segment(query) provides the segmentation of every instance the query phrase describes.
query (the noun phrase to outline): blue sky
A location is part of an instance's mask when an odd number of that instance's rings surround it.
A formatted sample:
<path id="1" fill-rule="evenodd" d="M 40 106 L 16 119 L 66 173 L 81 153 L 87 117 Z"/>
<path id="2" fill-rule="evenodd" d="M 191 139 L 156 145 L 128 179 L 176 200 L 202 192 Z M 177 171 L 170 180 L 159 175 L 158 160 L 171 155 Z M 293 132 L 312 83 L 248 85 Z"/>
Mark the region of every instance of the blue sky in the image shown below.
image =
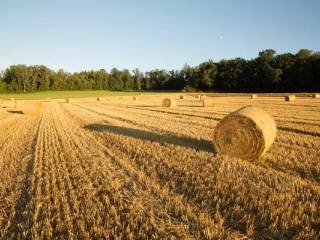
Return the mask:
<path id="1" fill-rule="evenodd" d="M 133 69 L 137 67 L 144 71 L 156 68 L 175 69 L 181 69 L 185 63 L 196 65 L 209 59 L 217 60 L 239 57 L 250 59 L 257 56 L 259 51 L 269 48 L 275 49 L 277 53 L 290 52 L 296 52 L 303 47 L 316 51 L 320 51 L 320 1 L 316 0 L 284 0 L 280 1 L 268 0 L 211 0 L 157 0 L 121 0 L 117 1 L 105 0 L 53 0 L 49 1 L 31 0 L 0 0 L 0 71 L 13 64 L 42 64 L 54 69 L 62 68 L 69 71 L 89 70 L 103 68 L 109 71 L 112 67 Z"/>

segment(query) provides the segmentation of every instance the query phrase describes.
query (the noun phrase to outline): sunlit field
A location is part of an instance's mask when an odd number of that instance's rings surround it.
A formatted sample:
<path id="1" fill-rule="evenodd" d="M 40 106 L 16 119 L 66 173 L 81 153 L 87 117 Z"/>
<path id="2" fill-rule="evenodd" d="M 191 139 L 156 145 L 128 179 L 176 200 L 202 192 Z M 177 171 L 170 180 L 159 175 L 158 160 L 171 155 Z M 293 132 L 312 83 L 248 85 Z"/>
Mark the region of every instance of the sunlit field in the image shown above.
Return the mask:
<path id="1" fill-rule="evenodd" d="M 130 96 L 113 96 L 77 98 L 70 97 L 68 104 L 63 98 L 42 100 L 43 108 L 36 114 L 25 114 L 12 104 L 12 100 L 2 101 L 0 119 L 0 239 L 295 239 L 320 239 L 320 100 L 307 95 L 299 96 L 292 102 L 286 102 L 283 96 L 259 96 L 252 100 L 249 95 L 240 96 L 235 94 L 216 96 L 214 106 L 202 108 L 199 100 L 192 95 L 184 94 L 184 99 L 180 99 L 180 94 L 166 94 L 140 95 L 135 92 L 135 100 Z M 277 138 L 265 154 L 259 161 L 251 161 L 214 153 L 212 139 L 216 125 L 223 117 L 242 106 L 254 106 L 262 108 L 274 118 L 277 126 Z M 177 106 L 169 108 L 160 107 L 164 95 L 177 99 Z"/>

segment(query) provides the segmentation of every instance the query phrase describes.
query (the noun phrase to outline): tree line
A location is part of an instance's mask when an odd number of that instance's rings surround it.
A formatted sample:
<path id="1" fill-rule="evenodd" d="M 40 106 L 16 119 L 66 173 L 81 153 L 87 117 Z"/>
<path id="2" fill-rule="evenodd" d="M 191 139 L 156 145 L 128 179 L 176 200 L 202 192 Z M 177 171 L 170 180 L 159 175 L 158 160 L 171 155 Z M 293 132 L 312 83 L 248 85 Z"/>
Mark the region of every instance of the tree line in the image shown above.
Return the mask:
<path id="1" fill-rule="evenodd" d="M 196 66 L 190 66 L 186 64 L 181 70 L 173 70 L 169 71 L 162 69 L 156 69 L 146 72 L 142 72 L 138 69 L 131 71 L 127 69 L 121 70 L 114 68 L 109 72 L 103 69 L 99 70 L 84 71 L 72 73 L 62 70 L 54 71 L 45 66 L 39 65 L 32 66 L 20 65 L 13 65 L 1 72 L 0 77 L 0 92 L 29 92 L 55 90 L 109 90 L 126 91 L 133 90 L 137 91 L 150 90 L 167 90 L 200 91 L 239 92 L 320 92 L 320 53 L 311 51 L 307 49 L 301 49 L 295 54 L 290 53 L 278 54 L 272 49 L 268 49 L 260 52 L 256 58 L 248 60 L 240 58 L 215 62 L 211 60 L 206 61 Z"/>

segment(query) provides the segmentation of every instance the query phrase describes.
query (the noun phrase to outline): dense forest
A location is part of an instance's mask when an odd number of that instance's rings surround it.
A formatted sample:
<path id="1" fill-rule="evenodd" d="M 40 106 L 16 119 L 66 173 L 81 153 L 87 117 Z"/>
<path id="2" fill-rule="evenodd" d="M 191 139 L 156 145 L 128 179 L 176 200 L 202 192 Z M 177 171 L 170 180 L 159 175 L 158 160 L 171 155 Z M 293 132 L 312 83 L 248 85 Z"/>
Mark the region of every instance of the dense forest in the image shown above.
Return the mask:
<path id="1" fill-rule="evenodd" d="M 54 71 L 45 66 L 39 65 L 32 66 L 20 65 L 14 65 L 1 72 L 0 77 L 0 92 L 27 92 L 57 90 L 134 90 L 138 91 L 149 90 L 172 90 L 195 91 L 243 92 L 320 92 L 320 53 L 311 51 L 306 49 L 302 49 L 295 54 L 287 53 L 277 55 L 275 51 L 270 48 L 259 53 L 258 57 L 250 60 L 239 58 L 214 62 L 211 60 L 201 63 L 197 66 L 190 66 L 186 64 L 181 70 L 173 70 L 169 71 L 162 69 L 156 69 L 144 73 L 136 69 L 132 71 L 126 70 L 121 70 L 114 68 L 108 73 L 105 69 L 70 73 L 63 70 Z"/>

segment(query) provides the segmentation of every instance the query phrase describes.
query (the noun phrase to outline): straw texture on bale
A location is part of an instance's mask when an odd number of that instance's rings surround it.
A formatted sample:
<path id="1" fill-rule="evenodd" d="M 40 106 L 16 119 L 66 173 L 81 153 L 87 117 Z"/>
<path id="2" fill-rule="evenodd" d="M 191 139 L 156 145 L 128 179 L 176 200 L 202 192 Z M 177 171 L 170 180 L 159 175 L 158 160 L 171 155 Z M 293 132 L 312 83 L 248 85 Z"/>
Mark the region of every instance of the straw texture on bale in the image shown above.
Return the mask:
<path id="1" fill-rule="evenodd" d="M 214 98 L 203 96 L 202 96 L 201 100 L 203 108 L 204 107 L 210 107 L 214 106 Z"/>
<path id="2" fill-rule="evenodd" d="M 285 101 L 290 101 L 288 102 L 292 101 L 295 101 L 296 100 L 296 96 L 294 95 L 289 95 L 285 97 Z"/>
<path id="3" fill-rule="evenodd" d="M 313 98 L 320 99 L 320 94 L 313 94 Z"/>
<path id="4" fill-rule="evenodd" d="M 174 99 L 168 98 L 164 98 L 162 102 L 162 107 L 174 107 L 178 104 L 176 104 L 176 100 Z"/>
<path id="5" fill-rule="evenodd" d="M 254 161 L 260 159 L 266 151 L 267 151 L 274 141 L 277 133 L 275 121 L 273 119 L 268 113 L 261 109 L 256 107 L 243 107 L 236 111 L 229 114 L 220 121 L 216 127 L 213 136 L 213 144 L 216 152 L 243 159 Z"/>
<path id="6" fill-rule="evenodd" d="M 23 112 L 24 114 L 31 115 L 37 115 L 41 113 L 43 109 L 43 104 L 40 102 L 18 102 L 17 104 L 17 108 Z"/>
<path id="7" fill-rule="evenodd" d="M 258 96 L 256 94 L 252 94 L 251 97 L 251 99 L 256 99 Z"/>

